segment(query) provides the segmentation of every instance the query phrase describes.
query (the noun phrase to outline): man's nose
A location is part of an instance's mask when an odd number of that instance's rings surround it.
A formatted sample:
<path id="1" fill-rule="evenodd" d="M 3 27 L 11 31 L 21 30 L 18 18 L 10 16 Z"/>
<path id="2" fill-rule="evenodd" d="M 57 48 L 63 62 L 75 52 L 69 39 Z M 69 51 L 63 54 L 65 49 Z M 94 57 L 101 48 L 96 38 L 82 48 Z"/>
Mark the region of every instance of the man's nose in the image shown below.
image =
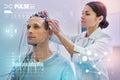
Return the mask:
<path id="1" fill-rule="evenodd" d="M 29 28 L 28 31 L 28 32 L 32 33 L 30 32 L 33 32 L 33 28 Z"/>

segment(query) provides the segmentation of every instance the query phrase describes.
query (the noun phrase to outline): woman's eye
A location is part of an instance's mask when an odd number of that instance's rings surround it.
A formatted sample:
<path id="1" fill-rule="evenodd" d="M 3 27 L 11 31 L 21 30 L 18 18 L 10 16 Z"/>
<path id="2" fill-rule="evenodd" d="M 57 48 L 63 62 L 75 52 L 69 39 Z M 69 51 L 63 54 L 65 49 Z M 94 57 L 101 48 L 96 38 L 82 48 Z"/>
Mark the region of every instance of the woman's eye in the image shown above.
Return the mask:
<path id="1" fill-rule="evenodd" d="M 86 15 L 91 15 L 88 13 L 86 13 Z"/>
<path id="2" fill-rule="evenodd" d="M 89 13 L 82 13 L 82 15 L 86 15 L 89 16 L 91 14 Z"/>

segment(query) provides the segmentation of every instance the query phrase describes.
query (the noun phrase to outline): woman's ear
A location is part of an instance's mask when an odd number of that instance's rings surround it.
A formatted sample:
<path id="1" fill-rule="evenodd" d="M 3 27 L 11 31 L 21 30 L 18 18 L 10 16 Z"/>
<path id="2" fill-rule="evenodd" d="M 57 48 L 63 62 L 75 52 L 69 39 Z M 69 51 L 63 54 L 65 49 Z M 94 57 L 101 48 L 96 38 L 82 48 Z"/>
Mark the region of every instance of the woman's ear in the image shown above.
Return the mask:
<path id="1" fill-rule="evenodd" d="M 98 18 L 100 24 L 101 21 L 102 22 L 104 17 L 103 16 L 99 16 L 99 20 Z"/>

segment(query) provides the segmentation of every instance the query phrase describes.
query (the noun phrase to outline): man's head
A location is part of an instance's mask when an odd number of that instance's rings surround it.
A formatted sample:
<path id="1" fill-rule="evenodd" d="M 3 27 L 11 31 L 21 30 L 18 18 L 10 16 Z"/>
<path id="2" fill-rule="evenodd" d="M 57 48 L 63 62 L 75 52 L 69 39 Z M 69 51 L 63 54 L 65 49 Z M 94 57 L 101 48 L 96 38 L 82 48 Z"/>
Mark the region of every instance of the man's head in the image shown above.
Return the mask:
<path id="1" fill-rule="evenodd" d="M 29 18 L 31 19 L 28 20 L 27 31 L 27 38 L 28 44 L 33 45 L 41 44 L 46 43 L 48 43 L 49 39 L 50 38 L 52 34 L 52 30 L 50 30 L 49 26 L 46 20 L 47 18 L 48 17 L 44 15 L 37 13 L 39 14 L 35 14 Z"/>

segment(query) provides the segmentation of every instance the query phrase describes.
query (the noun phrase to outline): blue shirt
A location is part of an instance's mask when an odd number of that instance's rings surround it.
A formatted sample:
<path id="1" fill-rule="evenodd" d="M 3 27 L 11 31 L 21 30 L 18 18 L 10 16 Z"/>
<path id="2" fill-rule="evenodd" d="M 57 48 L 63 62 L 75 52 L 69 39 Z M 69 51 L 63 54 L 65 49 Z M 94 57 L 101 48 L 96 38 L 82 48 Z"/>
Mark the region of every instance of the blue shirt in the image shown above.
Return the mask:
<path id="1" fill-rule="evenodd" d="M 11 80 L 76 80 L 74 73 L 70 64 L 67 60 L 60 55 L 56 53 L 55 54 L 51 56 L 51 57 L 46 60 L 42 62 L 39 62 L 35 61 L 32 55 L 33 54 L 29 54 L 24 60 L 20 66 L 14 67 L 10 76 L 11 78 Z"/>

